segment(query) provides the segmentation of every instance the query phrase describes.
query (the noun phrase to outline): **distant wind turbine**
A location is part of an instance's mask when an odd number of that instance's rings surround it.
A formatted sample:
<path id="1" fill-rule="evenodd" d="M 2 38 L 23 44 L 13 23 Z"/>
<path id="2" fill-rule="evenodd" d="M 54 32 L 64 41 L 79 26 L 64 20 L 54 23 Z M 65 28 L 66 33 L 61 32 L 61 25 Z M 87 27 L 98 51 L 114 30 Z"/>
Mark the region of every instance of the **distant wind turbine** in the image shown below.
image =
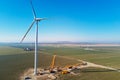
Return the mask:
<path id="1" fill-rule="evenodd" d="M 38 59 L 37 54 L 38 56 L 38 22 L 42 21 L 40 20 L 45 20 L 45 18 L 37 18 L 36 15 L 32 2 L 32 0 L 30 0 L 30 3 L 31 5 L 34 18 L 32 23 L 23 37 L 20 43 L 22 43 L 26 36 L 33 26 L 36 21 L 36 28 L 35 37 L 36 35 L 35 40 L 35 48 L 34 61 L 34 75 L 37 75 L 37 69 Z"/>

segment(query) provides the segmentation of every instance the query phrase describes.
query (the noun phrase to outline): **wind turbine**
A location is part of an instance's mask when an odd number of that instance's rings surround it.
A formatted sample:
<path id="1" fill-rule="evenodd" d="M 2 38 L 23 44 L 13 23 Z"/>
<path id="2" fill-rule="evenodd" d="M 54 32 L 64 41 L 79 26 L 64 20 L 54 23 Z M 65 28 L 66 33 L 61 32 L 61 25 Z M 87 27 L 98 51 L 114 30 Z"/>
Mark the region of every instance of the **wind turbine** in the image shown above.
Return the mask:
<path id="1" fill-rule="evenodd" d="M 45 18 L 37 18 L 36 15 L 35 10 L 32 3 L 32 0 L 30 0 L 30 3 L 31 5 L 34 18 L 32 23 L 23 37 L 20 43 L 22 43 L 25 38 L 26 37 L 28 33 L 31 29 L 33 27 L 34 23 L 36 23 L 36 27 L 35 36 L 35 48 L 34 61 L 34 75 L 37 75 L 37 69 L 38 59 L 37 54 L 38 56 L 38 24 L 41 20 L 45 20 Z"/>

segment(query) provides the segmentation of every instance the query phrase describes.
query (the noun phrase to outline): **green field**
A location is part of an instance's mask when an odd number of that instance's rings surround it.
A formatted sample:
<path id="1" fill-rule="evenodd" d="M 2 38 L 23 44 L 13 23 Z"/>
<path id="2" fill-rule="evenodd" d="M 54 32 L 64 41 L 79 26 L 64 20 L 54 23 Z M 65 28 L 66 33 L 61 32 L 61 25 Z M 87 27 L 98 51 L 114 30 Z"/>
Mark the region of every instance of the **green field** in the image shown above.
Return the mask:
<path id="1" fill-rule="evenodd" d="M 41 51 L 39 53 L 39 67 L 45 67 L 45 68 L 49 67 L 51 59 L 52 59 L 52 55 L 55 54 L 63 56 L 72 57 L 70 58 L 80 59 L 92 62 L 99 64 L 108 66 L 119 69 L 120 67 L 120 47 L 92 47 L 93 50 L 85 50 L 84 48 L 76 47 L 75 48 L 71 47 L 61 47 L 57 48 L 53 47 L 40 47 Z M 0 46 L 0 80 L 18 80 L 20 75 L 27 69 L 29 68 L 33 68 L 34 51 L 24 51 L 23 49 L 26 45 L 22 46 L 18 46 L 11 47 L 11 45 L 9 46 Z M 91 68 L 93 69 L 85 69 L 81 71 L 80 70 L 80 75 L 76 76 L 68 75 L 61 75 L 59 80 L 119 80 L 120 78 L 120 73 L 118 72 L 112 71 L 108 71 L 99 69 L 95 69 Z M 76 60 L 66 59 L 58 56 L 56 61 L 56 65 L 59 66 L 64 66 L 67 64 L 73 64 L 78 63 Z M 32 47 L 28 45 L 27 45 L 29 47 Z"/>
<path id="2" fill-rule="evenodd" d="M 2 46 L 4 47 L 0 47 L 0 80 L 19 80 L 20 75 L 22 75 L 22 74 L 26 69 L 33 68 L 34 56 L 34 52 L 32 51 L 25 51 L 21 48 L 10 47 L 8 46 Z M 48 68 L 50 65 L 52 59 L 52 55 L 42 54 L 44 53 L 39 53 L 39 62 L 38 66 L 44 68 Z M 76 61 L 64 59 L 60 57 L 57 57 L 56 61 L 57 61 L 56 65 L 61 66 L 65 66 L 67 64 L 74 64 L 78 63 Z"/>
<path id="3" fill-rule="evenodd" d="M 107 66 L 115 68 L 118 68 L 119 70 L 120 66 L 120 61 L 119 63 L 120 59 L 120 47 L 90 47 L 94 50 L 86 50 L 83 48 L 76 47 L 74 48 L 62 47 L 58 48 L 52 47 L 47 47 L 43 48 L 45 49 L 44 51 L 45 53 L 54 54 L 54 53 L 58 55 L 65 56 L 77 59 L 79 59 L 92 62 L 95 63 Z"/>

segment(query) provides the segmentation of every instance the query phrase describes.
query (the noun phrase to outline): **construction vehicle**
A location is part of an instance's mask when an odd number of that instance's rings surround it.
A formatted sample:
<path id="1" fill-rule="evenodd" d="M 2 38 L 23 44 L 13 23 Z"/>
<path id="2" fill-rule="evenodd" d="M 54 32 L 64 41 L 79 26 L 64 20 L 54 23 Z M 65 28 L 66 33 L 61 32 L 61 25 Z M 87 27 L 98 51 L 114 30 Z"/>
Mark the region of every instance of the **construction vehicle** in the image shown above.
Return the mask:
<path id="1" fill-rule="evenodd" d="M 71 69 L 67 66 L 63 67 L 65 68 L 55 67 L 55 65 L 56 55 L 53 55 L 52 61 L 50 67 L 49 72 L 50 70 L 50 73 L 60 72 L 62 74 L 66 74 L 70 72 L 71 71 L 67 69 Z"/>
<path id="2" fill-rule="evenodd" d="M 70 73 L 68 70 L 62 70 L 61 74 L 65 74 Z"/>
<path id="3" fill-rule="evenodd" d="M 87 65 L 87 63 L 85 62 L 80 63 L 72 65 L 67 65 L 64 67 L 55 67 L 56 54 L 55 56 L 54 54 L 50 65 L 49 72 L 52 73 L 57 73 L 66 74 L 71 73 L 72 70 L 76 69 L 80 69 L 80 66 L 83 65 Z"/>

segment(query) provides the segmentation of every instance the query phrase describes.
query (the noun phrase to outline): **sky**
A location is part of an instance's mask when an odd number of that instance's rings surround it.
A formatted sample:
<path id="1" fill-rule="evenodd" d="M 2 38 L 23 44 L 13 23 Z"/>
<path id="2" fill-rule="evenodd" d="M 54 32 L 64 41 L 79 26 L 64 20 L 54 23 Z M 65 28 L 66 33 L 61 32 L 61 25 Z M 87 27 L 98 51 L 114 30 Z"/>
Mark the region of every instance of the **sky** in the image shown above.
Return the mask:
<path id="1" fill-rule="evenodd" d="M 120 36 L 119 38 L 120 32 L 120 1 L 118 0 L 33 0 L 33 5 L 35 9 L 37 16 L 37 17 L 42 18 L 47 18 L 47 20 L 42 20 L 44 21 L 39 22 L 39 42 L 53 42 L 62 41 L 81 42 L 120 42 Z M 32 22 L 34 17 L 33 16 L 31 6 L 29 0 L 0 0 L 0 42 L 20 42 L 20 41 Z M 34 24 L 34 25 L 29 33 L 25 39 L 24 42 L 34 42 L 36 24 Z"/>

